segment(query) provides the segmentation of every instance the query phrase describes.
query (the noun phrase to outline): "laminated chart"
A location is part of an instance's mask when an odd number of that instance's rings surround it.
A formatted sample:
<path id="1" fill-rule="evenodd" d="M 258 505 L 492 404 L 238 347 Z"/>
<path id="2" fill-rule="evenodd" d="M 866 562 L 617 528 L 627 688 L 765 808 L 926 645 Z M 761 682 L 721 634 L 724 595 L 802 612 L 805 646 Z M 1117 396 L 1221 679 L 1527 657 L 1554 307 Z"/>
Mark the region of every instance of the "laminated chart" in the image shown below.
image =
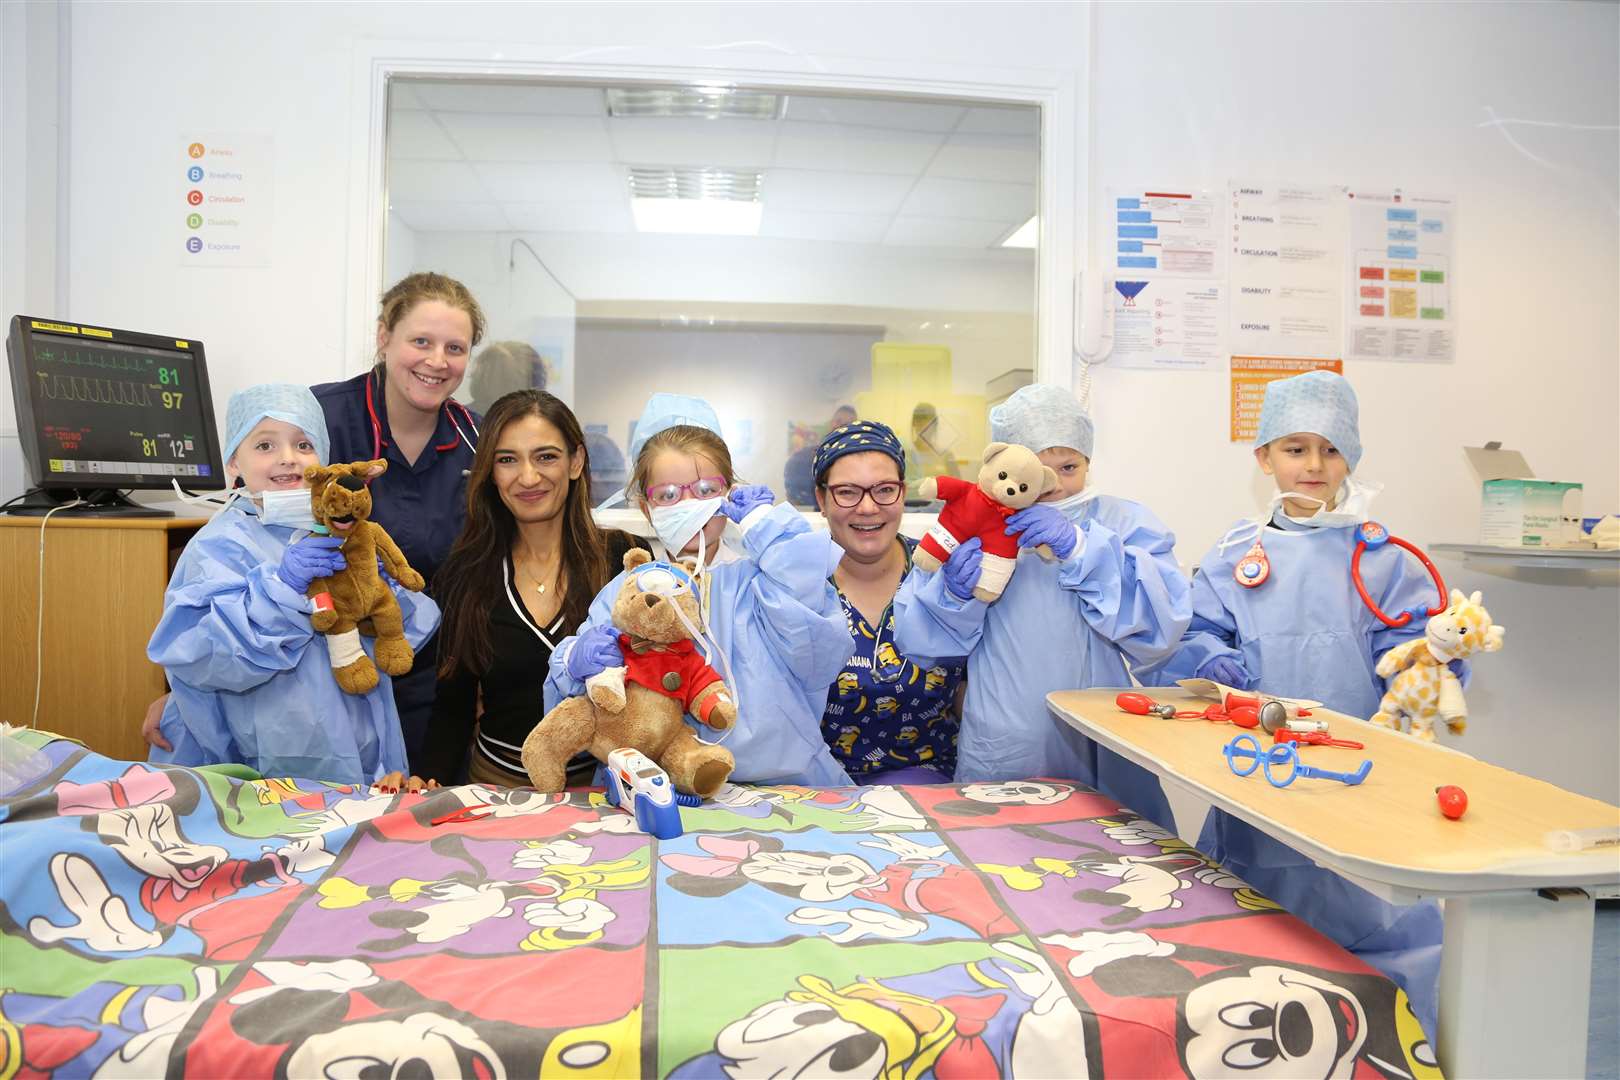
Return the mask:
<path id="1" fill-rule="evenodd" d="M 1218 277 L 1221 267 L 1220 202 L 1215 194 L 1150 191 L 1110 192 L 1115 268 L 1119 277 L 1150 277 L 1161 275 L 1206 278 Z"/>
<path id="2" fill-rule="evenodd" d="M 1231 221 L 1230 344 L 1235 354 L 1338 358 L 1342 345 L 1342 284 L 1344 275 L 1346 199 L 1343 187 L 1233 180 L 1230 190 Z"/>
<path id="3" fill-rule="evenodd" d="M 1347 195 L 1350 217 L 1350 267 L 1346 293 L 1345 354 L 1348 358 L 1450 363 L 1454 358 L 1455 320 L 1452 277 L 1455 210 L 1451 200 L 1405 195 L 1398 190 L 1391 192 L 1351 192 Z"/>

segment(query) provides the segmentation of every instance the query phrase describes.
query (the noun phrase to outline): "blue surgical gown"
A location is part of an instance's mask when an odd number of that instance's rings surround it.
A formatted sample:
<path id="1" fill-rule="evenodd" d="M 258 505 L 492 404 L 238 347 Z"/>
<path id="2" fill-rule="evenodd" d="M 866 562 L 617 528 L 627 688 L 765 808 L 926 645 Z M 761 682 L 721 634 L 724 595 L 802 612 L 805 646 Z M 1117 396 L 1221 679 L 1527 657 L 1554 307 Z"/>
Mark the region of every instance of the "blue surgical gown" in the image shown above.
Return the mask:
<path id="1" fill-rule="evenodd" d="M 923 666 L 931 659 L 968 656 L 968 679 L 958 746 L 957 782 L 998 781 L 1044 776 L 1077 780 L 1096 787 L 1159 824 L 1172 825 L 1168 804 L 1156 779 L 1149 772 L 1103 749 L 1051 715 L 1045 699 L 1054 690 L 1132 686 L 1128 666 L 1156 660 L 1179 641 L 1191 615 L 1189 585 L 1173 556 L 1174 536 L 1147 508 L 1127 500 L 1102 495 L 1079 505 L 1069 515 L 1085 534 L 1085 546 L 1063 562 L 1047 563 L 1031 552 L 1022 552 L 1004 593 L 994 603 L 958 599 L 945 588 L 943 572 L 910 574 L 903 583 L 894 601 L 897 649 Z"/>
<path id="2" fill-rule="evenodd" d="M 717 657 L 709 661 L 727 680 L 738 702 L 739 721 L 728 735 L 698 727 L 700 737 L 721 743 L 736 759 L 732 781 L 832 787 L 850 784 L 846 771 L 835 762 L 821 735 L 820 724 L 829 690 L 854 648 L 841 605 L 828 578 L 843 554 L 825 530 L 814 530 L 800 512 L 784 504 L 745 517 L 741 558 L 711 566 L 699 587 L 707 594 L 703 614 L 716 646 L 730 662 L 730 672 Z M 575 638 L 569 638 L 553 652 L 544 697 L 548 711 L 563 699 L 584 693 L 584 684 L 568 675 L 565 664 Z M 611 607 L 621 585 L 622 573 L 598 593 L 580 630 L 611 623 Z"/>
<path id="3" fill-rule="evenodd" d="M 360 696 L 340 691 L 333 675 L 325 637 L 312 629 L 309 602 L 275 574 L 288 545 L 299 532 L 262 523 L 251 503 L 240 500 L 214 517 L 186 546 L 166 591 L 164 612 L 148 646 L 148 658 L 165 669 L 173 691 L 161 718 L 161 732 L 174 750 L 151 749 L 149 760 L 186 766 L 239 761 L 267 776 L 287 776 L 367 784 L 389 771 L 406 769 L 405 750 L 389 677 L 382 673 L 379 686 Z M 396 590 L 410 643 L 417 648 L 438 626 L 439 608 L 425 595 Z M 374 639 L 361 637 L 366 654 L 373 655 Z"/>
<path id="4" fill-rule="evenodd" d="M 1176 653 L 1139 675 L 1146 684 L 1167 685 L 1191 676 L 1212 657 L 1236 657 L 1254 678 L 1253 689 L 1272 694 L 1317 700 L 1335 711 L 1365 720 L 1375 713 L 1384 687 L 1374 668 L 1383 653 L 1423 632 L 1421 617 L 1399 630 L 1388 628 L 1362 603 L 1349 574 L 1355 542 L 1354 527 L 1303 527 L 1278 514 L 1259 537 L 1271 567 L 1269 579 L 1255 589 L 1237 585 L 1233 571 L 1253 540 L 1207 553 L 1193 580 L 1193 620 Z M 1434 902 L 1394 906 L 1316 864 L 1222 810 L 1211 810 L 1199 838 L 1199 848 L 1302 919 L 1402 985 L 1429 1035 L 1435 1034 L 1441 917 Z M 1411 556 L 1391 545 L 1364 553 L 1360 569 L 1368 592 L 1388 615 L 1437 602 L 1436 590 L 1427 574 Z M 1339 738 L 1354 738 L 1354 732 L 1333 732 Z"/>

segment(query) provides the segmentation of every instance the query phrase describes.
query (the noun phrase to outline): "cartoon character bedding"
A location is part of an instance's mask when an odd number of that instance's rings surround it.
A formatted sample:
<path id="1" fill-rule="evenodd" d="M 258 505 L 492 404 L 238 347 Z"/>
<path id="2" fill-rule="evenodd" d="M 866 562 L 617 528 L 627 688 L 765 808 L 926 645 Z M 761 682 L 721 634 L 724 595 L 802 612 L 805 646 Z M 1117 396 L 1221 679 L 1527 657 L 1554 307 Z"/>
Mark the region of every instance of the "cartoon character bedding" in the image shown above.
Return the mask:
<path id="1" fill-rule="evenodd" d="M 302 780 L 241 781 L 214 773 L 113 761 L 41 733 L 11 731 L 0 743 L 0 1076 L 603 1076 L 607 1075 L 940 1077 L 1125 1075 L 1437 1077 L 1433 1054 L 1399 989 L 1165 832 L 1087 789 L 1051 782 L 904 788 L 725 788 L 719 803 L 682 811 L 686 836 L 658 843 L 595 793 L 542 794 L 468 786 L 419 795 L 386 795 Z"/>

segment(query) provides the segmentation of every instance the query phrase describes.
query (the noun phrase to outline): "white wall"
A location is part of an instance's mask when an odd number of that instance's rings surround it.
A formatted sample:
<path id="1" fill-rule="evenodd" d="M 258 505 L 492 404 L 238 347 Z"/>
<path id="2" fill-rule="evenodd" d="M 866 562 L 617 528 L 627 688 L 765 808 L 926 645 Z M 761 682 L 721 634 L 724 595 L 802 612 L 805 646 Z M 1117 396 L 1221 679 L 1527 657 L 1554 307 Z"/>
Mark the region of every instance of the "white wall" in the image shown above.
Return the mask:
<path id="1" fill-rule="evenodd" d="M 1451 366 L 1364 362 L 1346 365 L 1361 402 L 1362 475 L 1388 484 L 1375 512 L 1399 534 L 1421 544 L 1477 538 L 1478 490 L 1459 447 L 1496 439 L 1522 450 L 1540 476 L 1584 482 L 1589 511 L 1620 511 L 1620 327 L 1615 314 L 1620 288 L 1620 135 L 1620 6 L 1594 3 L 1300 4 L 1109 4 L 1097 6 L 1092 194 L 1099 207 L 1109 185 L 1225 186 L 1233 178 L 1385 186 L 1453 195 L 1459 207 L 1456 246 L 1457 362 Z M 1236 518 L 1253 512 L 1264 489 L 1249 448 L 1228 442 L 1228 374 L 1114 370 L 1094 368 L 1098 481 L 1150 505 L 1176 529 L 1182 561 L 1193 563 Z M 1500 116 L 1559 124 L 1610 125 L 1609 131 L 1481 127 L 1492 108 Z M 1526 157 L 1508 136 L 1543 160 Z"/>

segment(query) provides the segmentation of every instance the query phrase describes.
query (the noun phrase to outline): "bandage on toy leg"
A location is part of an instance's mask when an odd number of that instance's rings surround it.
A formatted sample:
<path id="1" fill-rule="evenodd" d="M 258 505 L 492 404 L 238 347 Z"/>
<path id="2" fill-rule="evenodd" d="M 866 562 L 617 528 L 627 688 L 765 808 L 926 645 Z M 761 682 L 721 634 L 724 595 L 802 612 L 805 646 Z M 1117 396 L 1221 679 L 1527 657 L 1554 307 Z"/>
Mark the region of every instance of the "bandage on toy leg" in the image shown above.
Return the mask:
<path id="1" fill-rule="evenodd" d="M 627 669 L 623 666 L 609 667 L 585 680 L 586 694 L 592 703 L 610 713 L 617 714 L 624 709 L 626 702 L 625 679 Z"/>

